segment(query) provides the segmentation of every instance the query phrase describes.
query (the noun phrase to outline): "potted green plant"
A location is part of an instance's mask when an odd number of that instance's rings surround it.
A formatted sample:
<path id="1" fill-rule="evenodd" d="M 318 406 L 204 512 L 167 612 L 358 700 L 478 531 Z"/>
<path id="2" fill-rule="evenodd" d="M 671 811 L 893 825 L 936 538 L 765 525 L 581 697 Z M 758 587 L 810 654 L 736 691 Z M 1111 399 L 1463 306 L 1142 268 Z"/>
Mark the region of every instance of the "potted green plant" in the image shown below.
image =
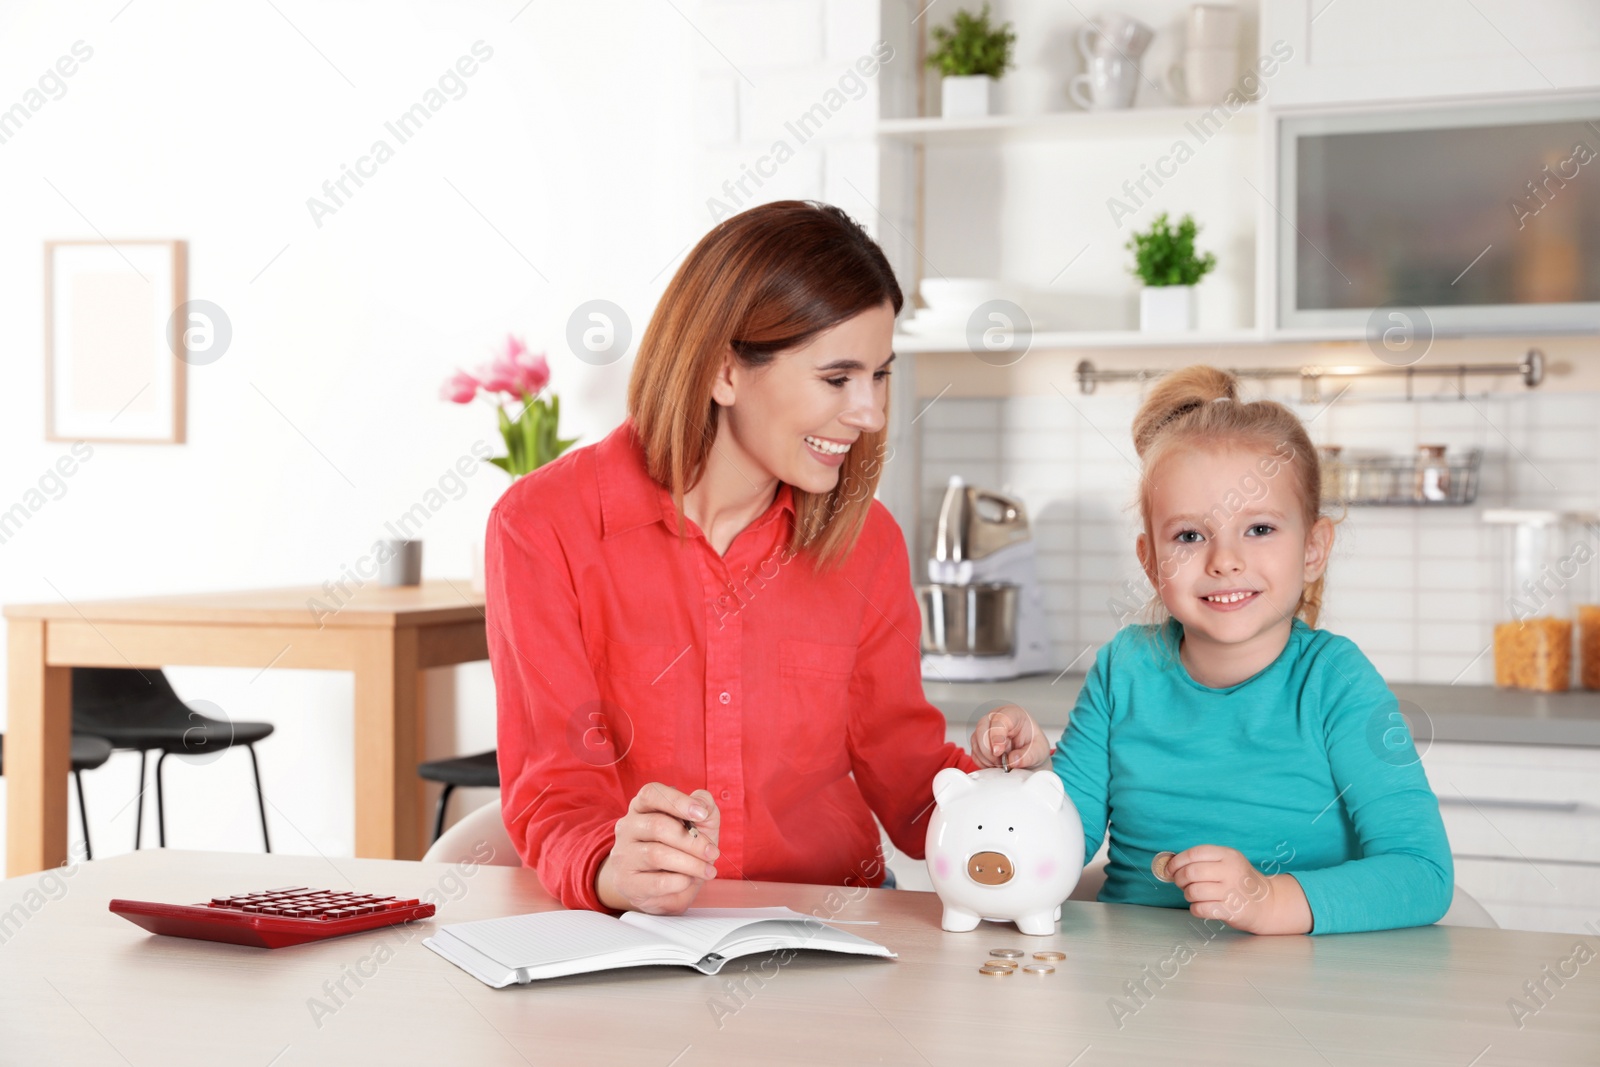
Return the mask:
<path id="1" fill-rule="evenodd" d="M 1147 231 L 1134 233 L 1125 247 L 1135 253 L 1135 265 L 1130 270 L 1144 282 L 1140 295 L 1140 328 L 1145 331 L 1168 332 L 1191 330 L 1195 327 L 1194 285 L 1216 266 L 1216 259 L 1213 253 L 1197 254 L 1194 243 L 1199 228 L 1191 215 L 1186 214 L 1174 228 L 1164 211 L 1155 217 Z"/>
<path id="2" fill-rule="evenodd" d="M 990 3 L 986 0 L 981 13 L 975 15 L 965 9 L 955 12 L 950 26 L 935 26 L 930 33 L 937 48 L 927 57 L 927 65 L 941 72 L 941 111 L 945 118 L 981 117 L 991 114 L 994 108 L 994 88 L 999 77 L 1012 66 L 1012 52 L 1016 37 L 1009 22 L 996 27 L 990 23 Z"/>

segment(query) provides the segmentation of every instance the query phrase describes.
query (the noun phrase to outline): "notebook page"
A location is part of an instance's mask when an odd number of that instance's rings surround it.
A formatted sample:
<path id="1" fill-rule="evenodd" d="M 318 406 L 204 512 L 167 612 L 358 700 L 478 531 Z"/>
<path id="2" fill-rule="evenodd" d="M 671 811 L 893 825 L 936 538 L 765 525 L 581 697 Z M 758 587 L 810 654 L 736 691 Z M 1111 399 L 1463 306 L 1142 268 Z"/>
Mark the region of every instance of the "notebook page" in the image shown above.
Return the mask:
<path id="1" fill-rule="evenodd" d="M 677 916 L 660 916 L 634 912 L 624 913 L 622 921 L 684 946 L 697 953 L 697 958 L 710 953 L 719 943 L 739 929 L 753 923 L 777 919 L 801 921 L 809 917 L 785 907 L 759 908 L 692 908 Z"/>
<path id="2" fill-rule="evenodd" d="M 731 958 L 781 948 L 810 949 L 866 955 L 879 955 L 892 958 L 896 955 L 884 946 L 844 931 L 813 923 L 767 921 L 751 925 L 725 937 L 716 948 L 717 953 Z"/>
<path id="3" fill-rule="evenodd" d="M 604 956 L 617 962 L 670 960 L 676 962 L 691 962 L 682 951 L 645 931 L 626 925 L 607 915 L 589 911 L 576 910 L 546 912 L 454 924 L 445 928 L 463 943 L 510 969 L 521 970 Z"/>
<path id="4" fill-rule="evenodd" d="M 894 956 L 887 948 L 857 936 L 827 927 L 822 919 L 782 907 L 735 909 L 690 909 L 680 916 L 656 916 L 630 912 L 623 915 L 623 921 L 651 931 L 684 945 L 701 957 L 714 953 L 729 957 L 782 948 L 813 948 L 858 954 Z"/>

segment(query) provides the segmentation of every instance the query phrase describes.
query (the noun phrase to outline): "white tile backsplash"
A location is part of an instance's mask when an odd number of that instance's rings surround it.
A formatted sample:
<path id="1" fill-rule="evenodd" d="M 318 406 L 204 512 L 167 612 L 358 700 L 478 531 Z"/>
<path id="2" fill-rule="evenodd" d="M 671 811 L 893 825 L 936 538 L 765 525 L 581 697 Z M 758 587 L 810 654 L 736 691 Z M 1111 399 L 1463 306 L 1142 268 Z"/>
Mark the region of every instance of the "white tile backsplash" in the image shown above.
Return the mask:
<path id="1" fill-rule="evenodd" d="M 1418 444 L 1444 443 L 1452 449 L 1482 448 L 1479 500 L 1465 508 L 1350 508 L 1338 523 L 1323 617 L 1325 627 L 1353 639 L 1391 681 L 1492 683 L 1493 656 L 1485 651 L 1501 613 L 1502 539 L 1478 519 L 1484 507 L 1585 507 L 1600 506 L 1600 394 L 1546 394 L 1408 403 L 1340 401 L 1326 408 L 1306 406 L 1314 442 L 1342 444 L 1348 452 L 1412 454 Z M 1129 428 L 1139 400 L 1129 396 L 1067 395 L 920 401 L 923 502 L 921 544 L 925 552 L 949 475 L 1021 497 L 1034 527 L 1056 670 L 1074 661 L 1080 671 L 1149 591 L 1135 559 L 1137 468 Z"/>

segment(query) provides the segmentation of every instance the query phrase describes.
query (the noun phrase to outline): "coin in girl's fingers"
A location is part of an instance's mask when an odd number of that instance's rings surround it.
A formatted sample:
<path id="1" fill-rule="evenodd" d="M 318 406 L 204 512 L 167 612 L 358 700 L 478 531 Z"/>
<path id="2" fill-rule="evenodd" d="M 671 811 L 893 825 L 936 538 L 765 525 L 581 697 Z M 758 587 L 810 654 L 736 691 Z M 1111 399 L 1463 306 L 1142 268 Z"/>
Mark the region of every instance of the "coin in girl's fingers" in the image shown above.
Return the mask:
<path id="1" fill-rule="evenodd" d="M 1154 876 L 1162 882 L 1171 883 L 1175 880 L 1168 871 L 1171 860 L 1175 857 L 1175 853 L 1168 851 L 1163 851 L 1155 855 L 1152 862 L 1151 869 Z"/>

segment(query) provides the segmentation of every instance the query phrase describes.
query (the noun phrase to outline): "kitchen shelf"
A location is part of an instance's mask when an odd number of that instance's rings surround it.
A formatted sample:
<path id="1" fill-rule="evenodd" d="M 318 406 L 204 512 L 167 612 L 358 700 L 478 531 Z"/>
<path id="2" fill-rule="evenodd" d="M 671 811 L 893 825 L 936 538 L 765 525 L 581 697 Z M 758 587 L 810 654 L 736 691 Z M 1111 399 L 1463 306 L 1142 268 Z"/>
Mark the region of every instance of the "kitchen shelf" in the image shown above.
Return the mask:
<path id="1" fill-rule="evenodd" d="M 1166 333 L 1131 330 L 1109 331 L 1042 331 L 1033 333 L 1029 350 L 1065 350 L 1111 348 L 1168 347 L 1215 347 L 1223 345 L 1258 345 L 1268 341 L 1256 328 L 1240 328 L 1231 330 L 1189 331 Z M 913 334 L 896 332 L 893 339 L 895 351 L 909 353 L 933 353 L 970 351 L 964 333 Z"/>
<path id="2" fill-rule="evenodd" d="M 1199 141 L 1223 134 L 1254 134 L 1257 127 L 1257 106 L 1250 104 L 1231 114 L 1224 107 L 1152 107 L 1097 111 L 1052 112 L 1032 115 L 1007 115 L 948 119 L 940 117 L 879 120 L 877 127 L 878 137 L 918 144 L 972 143 L 999 140 L 1066 140 L 1080 138 L 1131 138 L 1175 135 L 1184 131 L 1187 123 L 1206 134 Z M 1220 109 L 1225 121 L 1201 128 L 1200 119 Z"/>

